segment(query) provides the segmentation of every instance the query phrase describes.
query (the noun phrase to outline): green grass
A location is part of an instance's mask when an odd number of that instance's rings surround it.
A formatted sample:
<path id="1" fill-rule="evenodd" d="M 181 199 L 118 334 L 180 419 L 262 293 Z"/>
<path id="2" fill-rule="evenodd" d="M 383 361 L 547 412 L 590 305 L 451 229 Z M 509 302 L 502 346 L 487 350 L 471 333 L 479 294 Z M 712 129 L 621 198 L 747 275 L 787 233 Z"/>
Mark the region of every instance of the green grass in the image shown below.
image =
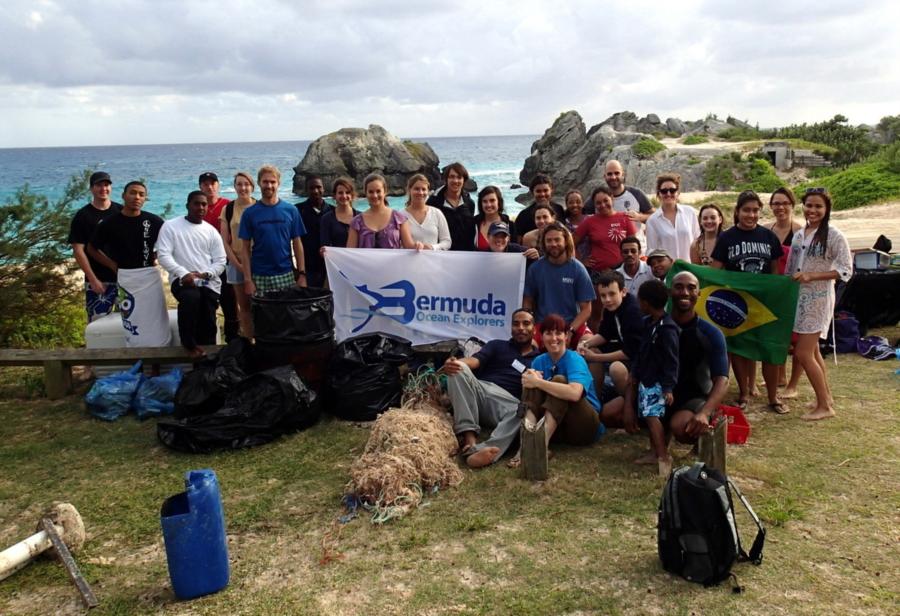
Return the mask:
<path id="1" fill-rule="evenodd" d="M 689 135 L 682 140 L 683 145 L 695 145 L 709 142 L 708 136 L 700 135 Z"/>
<path id="2" fill-rule="evenodd" d="M 636 157 L 643 159 L 648 159 L 652 158 L 657 154 L 667 149 L 666 146 L 655 139 L 643 138 L 632 145 L 632 150 Z"/>
<path id="3" fill-rule="evenodd" d="M 845 169 L 826 176 L 814 178 L 807 183 L 797 187 L 796 192 L 801 195 L 807 187 L 826 187 L 833 198 L 834 209 L 839 210 L 855 208 L 900 198 L 900 172 L 891 170 L 890 162 L 878 157 L 874 157 L 868 161 L 852 165 Z"/>
<path id="4" fill-rule="evenodd" d="M 557 447 L 547 482 L 529 484 L 503 465 L 466 473 L 462 485 L 427 497 L 427 505 L 383 526 L 371 525 L 365 515 L 345 525 L 335 524 L 350 465 L 367 441 L 368 429 L 329 419 L 308 430 L 253 449 L 209 455 L 171 453 L 156 441 L 154 420 L 141 423 L 130 417 L 108 424 L 88 417 L 77 396 L 58 401 L 27 399 L 26 375 L 40 374 L 36 369 L 2 369 L 0 378 L 0 545 L 7 546 L 31 533 L 40 511 L 56 499 L 74 503 L 85 519 L 89 540 L 76 558 L 102 604 L 93 614 L 573 614 L 747 614 L 770 613 L 819 614 L 825 605 L 833 613 L 879 614 L 896 612 L 900 579 L 896 566 L 896 512 L 898 507 L 900 379 L 892 374 L 898 362 L 876 362 L 842 354 L 837 367 L 826 358 L 839 416 L 811 426 L 798 418 L 811 393 L 805 380 L 788 416 L 766 413 L 757 398 L 748 412 L 753 432 L 747 445 L 728 447 L 729 471 L 769 528 L 763 566 L 738 565 L 735 570 L 746 593 L 734 596 L 726 586 L 707 590 L 661 572 L 656 554 L 655 522 L 661 484 L 649 470 L 630 463 L 646 446 L 646 439 L 615 433 L 589 448 Z M 170 590 L 159 525 L 159 506 L 166 497 L 182 490 L 185 470 L 213 467 L 220 480 L 229 536 L 231 583 L 220 593 L 185 603 L 175 601 Z M 76 594 L 58 563 L 41 559 L 0 584 L 0 614 L 27 614 L 77 611 Z M 746 542 L 752 538 L 752 523 L 740 512 L 737 519 Z M 686 447 L 673 451 L 680 462 L 690 461 Z M 871 332 L 896 339 L 900 328 Z"/>
<path id="5" fill-rule="evenodd" d="M 760 157 L 754 156 L 745 159 L 739 152 L 733 152 L 729 154 L 715 156 L 707 162 L 705 170 L 705 186 L 707 190 L 724 191 L 734 191 L 753 190 L 759 192 L 770 192 L 785 184 L 777 175 L 774 168 L 768 161 Z"/>

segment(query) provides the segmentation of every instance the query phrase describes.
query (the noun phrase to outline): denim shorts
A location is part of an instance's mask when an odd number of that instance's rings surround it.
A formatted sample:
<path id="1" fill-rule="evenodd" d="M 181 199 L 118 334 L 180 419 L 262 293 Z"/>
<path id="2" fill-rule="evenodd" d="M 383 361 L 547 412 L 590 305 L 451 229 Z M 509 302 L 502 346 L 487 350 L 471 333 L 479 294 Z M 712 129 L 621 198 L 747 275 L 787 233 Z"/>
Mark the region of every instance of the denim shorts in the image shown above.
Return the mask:
<path id="1" fill-rule="evenodd" d="M 244 277 L 241 269 L 234 265 L 229 262 L 226 266 L 226 279 L 229 284 L 242 284 L 244 281 Z"/>

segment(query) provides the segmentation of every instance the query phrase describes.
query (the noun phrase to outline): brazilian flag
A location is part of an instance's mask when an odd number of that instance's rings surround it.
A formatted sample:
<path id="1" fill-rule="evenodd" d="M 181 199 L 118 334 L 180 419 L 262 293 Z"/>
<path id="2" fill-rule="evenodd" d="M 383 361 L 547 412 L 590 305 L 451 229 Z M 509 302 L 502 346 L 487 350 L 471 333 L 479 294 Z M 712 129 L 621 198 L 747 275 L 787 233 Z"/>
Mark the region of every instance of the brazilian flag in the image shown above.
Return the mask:
<path id="1" fill-rule="evenodd" d="M 799 285 L 788 276 L 727 271 L 704 266 L 690 264 L 680 260 L 674 263 L 667 276 L 667 285 L 671 286 L 672 278 L 681 271 L 690 271 L 700 280 L 700 292 L 696 307 L 699 316 L 716 325 L 726 337 L 728 351 L 747 358 L 778 365 L 785 362 L 792 332 L 799 289 Z"/>

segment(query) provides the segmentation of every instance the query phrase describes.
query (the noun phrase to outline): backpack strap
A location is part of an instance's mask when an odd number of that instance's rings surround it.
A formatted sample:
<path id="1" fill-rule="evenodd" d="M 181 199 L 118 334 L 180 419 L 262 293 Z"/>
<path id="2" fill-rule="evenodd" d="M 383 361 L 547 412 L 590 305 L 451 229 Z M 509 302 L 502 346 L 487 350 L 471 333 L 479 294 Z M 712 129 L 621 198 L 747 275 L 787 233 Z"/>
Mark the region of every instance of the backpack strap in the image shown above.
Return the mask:
<path id="1" fill-rule="evenodd" d="M 227 203 L 225 211 L 225 217 L 227 222 L 230 226 L 234 211 L 234 205 L 236 201 L 232 200 Z"/>
<path id="2" fill-rule="evenodd" d="M 762 562 L 762 553 L 766 535 L 766 531 L 759 518 L 752 508 L 747 500 L 730 478 L 727 481 L 730 488 L 737 494 L 738 498 L 750 515 L 757 527 L 758 531 L 750 550 L 749 554 L 741 547 L 739 547 L 738 561 L 750 561 L 755 565 L 760 565 Z"/>

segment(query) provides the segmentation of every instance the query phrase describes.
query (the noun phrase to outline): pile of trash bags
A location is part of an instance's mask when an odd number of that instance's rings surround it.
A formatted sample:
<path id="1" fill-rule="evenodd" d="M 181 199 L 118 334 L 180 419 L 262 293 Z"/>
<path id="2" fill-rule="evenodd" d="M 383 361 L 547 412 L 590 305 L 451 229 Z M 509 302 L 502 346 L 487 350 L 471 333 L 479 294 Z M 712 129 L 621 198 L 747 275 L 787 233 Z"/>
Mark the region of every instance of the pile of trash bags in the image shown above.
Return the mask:
<path id="1" fill-rule="evenodd" d="M 85 397 L 86 406 L 91 415 L 106 421 L 113 421 L 133 410 L 138 418 L 142 420 L 152 417 L 174 413 L 175 396 L 183 377 L 180 368 L 175 368 L 167 374 L 155 377 L 145 377 L 142 372 L 142 362 L 138 361 L 130 370 L 111 374 L 97 379 Z"/>

